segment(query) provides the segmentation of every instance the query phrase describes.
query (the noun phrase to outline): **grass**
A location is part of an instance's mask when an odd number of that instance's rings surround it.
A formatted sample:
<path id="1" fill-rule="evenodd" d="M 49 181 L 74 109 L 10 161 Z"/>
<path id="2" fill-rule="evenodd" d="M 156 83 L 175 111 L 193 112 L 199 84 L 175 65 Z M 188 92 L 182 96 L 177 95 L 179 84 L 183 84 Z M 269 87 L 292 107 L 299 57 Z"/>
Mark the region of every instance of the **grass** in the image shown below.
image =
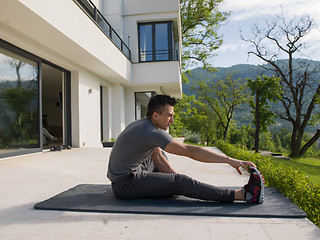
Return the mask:
<path id="1" fill-rule="evenodd" d="M 301 171 L 307 176 L 309 180 L 315 184 L 320 187 L 320 159 L 318 158 L 314 158 L 309 157 L 305 158 L 290 158 L 290 160 L 273 159 L 272 162 L 276 165 L 277 165 L 281 164 L 290 166 L 296 169 Z"/>

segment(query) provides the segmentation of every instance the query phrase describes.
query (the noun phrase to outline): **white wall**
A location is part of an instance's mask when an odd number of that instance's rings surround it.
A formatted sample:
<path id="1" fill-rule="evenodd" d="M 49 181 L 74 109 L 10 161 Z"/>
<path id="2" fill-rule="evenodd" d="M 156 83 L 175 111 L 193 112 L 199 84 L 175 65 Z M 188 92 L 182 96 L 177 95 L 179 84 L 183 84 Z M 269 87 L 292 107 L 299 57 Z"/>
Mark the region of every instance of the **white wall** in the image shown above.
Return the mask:
<path id="1" fill-rule="evenodd" d="M 101 0 L 101 11 L 103 15 L 112 27 L 123 40 L 127 45 L 127 42 L 125 38 L 123 38 L 123 29 L 122 10 L 122 0 Z"/>
<path id="2" fill-rule="evenodd" d="M 132 70 L 133 74 L 132 76 L 134 84 L 140 86 L 147 85 L 145 86 L 159 85 L 162 92 L 175 97 L 181 98 L 182 94 L 181 80 L 180 69 L 180 65 L 178 61 L 165 61 L 163 62 L 158 62 L 134 64 Z"/>
<path id="3" fill-rule="evenodd" d="M 103 97 L 103 140 L 109 141 L 112 137 L 112 131 L 111 133 L 112 125 L 112 113 L 111 111 L 112 107 L 111 103 L 112 99 L 111 96 L 112 94 L 111 87 L 107 85 L 103 84 L 101 84 L 102 87 Z"/>
<path id="4" fill-rule="evenodd" d="M 72 145 L 75 147 L 101 147 L 101 130 L 100 113 L 101 115 L 100 106 L 100 86 L 104 87 L 103 88 L 103 132 L 104 140 L 110 140 L 110 138 L 115 137 L 124 129 L 124 120 L 122 125 L 120 122 L 122 117 L 124 119 L 124 106 L 121 106 L 123 111 L 112 111 L 119 108 L 118 103 L 124 105 L 124 91 L 120 84 L 114 86 L 106 80 L 101 78 L 93 73 L 83 69 L 79 69 L 79 72 L 71 72 L 71 99 L 72 141 Z M 111 97 L 115 95 L 115 99 Z"/>
<path id="5" fill-rule="evenodd" d="M 180 1 L 178 0 L 127 0 L 123 0 L 123 11 L 124 15 L 148 14 L 153 13 L 155 13 L 178 12 L 180 8 Z"/>
<path id="6" fill-rule="evenodd" d="M 72 146 L 75 147 L 80 147 L 80 130 L 79 132 L 80 126 L 79 101 L 79 72 L 75 71 L 71 72 L 71 122 Z"/>
<path id="7" fill-rule="evenodd" d="M 126 126 L 135 120 L 135 102 L 134 89 L 127 88 L 125 91 L 125 111 L 126 113 L 125 118 L 125 122 Z"/>
<path id="8" fill-rule="evenodd" d="M 104 81 L 93 74 L 82 70 L 79 74 L 79 115 L 80 123 L 79 121 L 80 142 L 80 146 L 92 147 L 96 147 L 101 146 L 100 138 L 101 134 L 100 129 L 100 81 Z"/>
<path id="9" fill-rule="evenodd" d="M 126 125 L 125 120 L 126 113 L 125 110 L 126 109 L 125 102 L 125 90 L 123 86 L 119 83 L 117 84 L 113 84 L 112 87 L 112 111 L 111 109 L 112 115 L 112 137 L 115 138 L 123 131 Z"/>

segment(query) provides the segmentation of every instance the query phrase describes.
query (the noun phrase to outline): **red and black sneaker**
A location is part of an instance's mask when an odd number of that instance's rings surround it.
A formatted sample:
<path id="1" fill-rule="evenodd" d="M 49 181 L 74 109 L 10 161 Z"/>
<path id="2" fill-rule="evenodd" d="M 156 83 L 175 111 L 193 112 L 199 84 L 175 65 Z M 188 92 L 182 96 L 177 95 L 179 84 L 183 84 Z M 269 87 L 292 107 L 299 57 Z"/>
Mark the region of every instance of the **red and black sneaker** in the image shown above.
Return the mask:
<path id="1" fill-rule="evenodd" d="M 244 193 L 248 203 L 263 203 L 264 199 L 264 180 L 262 175 L 255 167 L 251 167 L 251 165 L 249 168 L 251 173 L 250 176 L 248 183 L 244 187 Z"/>

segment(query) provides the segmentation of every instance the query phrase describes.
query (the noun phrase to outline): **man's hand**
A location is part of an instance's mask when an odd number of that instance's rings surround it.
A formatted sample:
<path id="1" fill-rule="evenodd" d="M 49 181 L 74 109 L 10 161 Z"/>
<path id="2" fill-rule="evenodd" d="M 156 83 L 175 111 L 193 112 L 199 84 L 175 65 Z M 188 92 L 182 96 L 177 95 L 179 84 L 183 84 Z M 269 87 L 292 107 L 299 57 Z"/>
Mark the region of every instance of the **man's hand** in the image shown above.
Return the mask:
<path id="1" fill-rule="evenodd" d="M 228 164 L 235 168 L 240 175 L 242 175 L 241 169 L 240 169 L 241 167 L 245 169 L 247 171 L 249 171 L 247 166 L 251 166 L 255 167 L 257 166 L 253 163 L 248 161 L 243 161 L 232 158 L 229 158 Z"/>

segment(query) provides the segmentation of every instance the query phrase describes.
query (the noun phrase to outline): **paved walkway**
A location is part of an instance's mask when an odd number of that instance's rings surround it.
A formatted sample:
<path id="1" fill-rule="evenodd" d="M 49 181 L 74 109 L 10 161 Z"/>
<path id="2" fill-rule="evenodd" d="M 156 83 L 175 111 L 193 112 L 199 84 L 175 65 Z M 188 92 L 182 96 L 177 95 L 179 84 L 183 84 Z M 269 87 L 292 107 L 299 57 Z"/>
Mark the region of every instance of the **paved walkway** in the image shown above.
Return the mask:
<path id="1" fill-rule="evenodd" d="M 53 211 L 42 211 L 33 209 L 34 204 L 81 183 L 105 184 L 109 182 L 105 177 L 107 162 L 110 151 L 108 148 L 82 148 L 55 152 L 48 152 L 8 159 L 0 160 L 0 240 L 22 239 L 31 240 L 68 240 L 101 239 L 105 240 L 122 239 L 151 240 L 164 239 L 168 240 L 189 239 L 221 239 L 225 240 L 230 239 L 286 239 L 295 240 L 320 239 L 320 229 L 306 219 L 256 218 L 220 217 L 196 216 L 183 216 L 93 213 Z M 248 178 L 247 174 L 240 176 L 230 166 L 222 164 L 206 164 L 193 161 L 186 158 L 169 155 L 170 160 L 175 169 L 200 180 L 220 186 L 241 186 L 245 184 Z"/>

